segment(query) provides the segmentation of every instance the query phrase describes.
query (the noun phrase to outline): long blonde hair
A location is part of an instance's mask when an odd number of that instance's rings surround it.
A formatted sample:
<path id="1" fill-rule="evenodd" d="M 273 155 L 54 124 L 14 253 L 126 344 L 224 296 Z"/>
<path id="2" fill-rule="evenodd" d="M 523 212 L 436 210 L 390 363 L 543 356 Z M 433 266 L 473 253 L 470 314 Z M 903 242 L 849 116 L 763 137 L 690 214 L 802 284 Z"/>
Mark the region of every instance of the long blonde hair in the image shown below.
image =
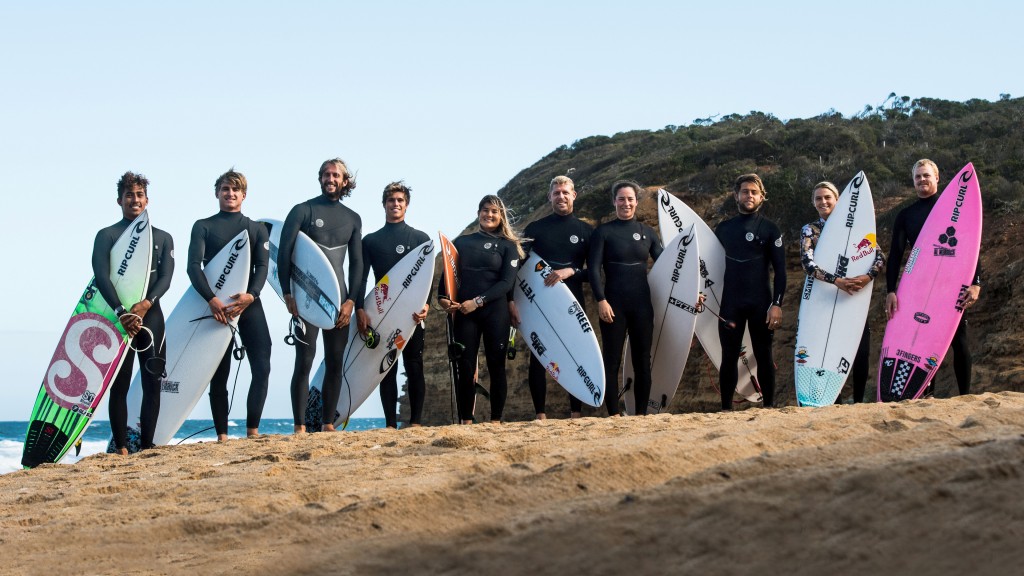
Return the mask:
<path id="1" fill-rule="evenodd" d="M 525 258 L 525 253 L 521 244 L 523 239 L 518 235 L 512 227 L 509 221 L 507 208 L 501 199 L 495 195 L 485 195 L 478 204 L 478 212 L 488 205 L 492 205 L 497 207 L 501 214 L 501 220 L 498 227 L 497 235 L 512 242 L 515 246 L 520 259 Z"/>

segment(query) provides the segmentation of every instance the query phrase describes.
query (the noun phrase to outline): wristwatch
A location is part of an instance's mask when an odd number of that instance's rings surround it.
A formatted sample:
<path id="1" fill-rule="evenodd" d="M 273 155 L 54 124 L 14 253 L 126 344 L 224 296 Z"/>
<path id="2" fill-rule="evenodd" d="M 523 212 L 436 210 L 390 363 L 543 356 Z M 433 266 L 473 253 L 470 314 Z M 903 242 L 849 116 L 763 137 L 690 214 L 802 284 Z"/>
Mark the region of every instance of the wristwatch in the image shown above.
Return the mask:
<path id="1" fill-rule="evenodd" d="M 115 314 L 119 317 L 120 317 L 128 313 L 128 311 L 123 305 L 119 305 L 115 310 Z"/>
<path id="2" fill-rule="evenodd" d="M 484 306 L 485 302 L 485 300 L 483 296 L 478 296 L 473 299 L 473 300 L 477 307 L 479 308 Z"/>

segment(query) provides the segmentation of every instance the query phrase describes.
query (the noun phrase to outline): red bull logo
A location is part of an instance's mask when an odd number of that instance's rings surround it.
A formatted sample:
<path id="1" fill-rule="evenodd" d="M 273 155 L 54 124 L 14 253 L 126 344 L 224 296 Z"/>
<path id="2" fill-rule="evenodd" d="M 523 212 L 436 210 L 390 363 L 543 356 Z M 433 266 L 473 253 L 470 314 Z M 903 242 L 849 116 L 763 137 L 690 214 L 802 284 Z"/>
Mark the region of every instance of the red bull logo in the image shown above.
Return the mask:
<path id="1" fill-rule="evenodd" d="M 851 261 L 856 261 L 869 255 L 872 254 L 877 246 L 877 236 L 873 233 L 865 234 L 865 237 L 853 245 L 857 253 L 851 257 Z"/>
<path id="2" fill-rule="evenodd" d="M 389 278 L 386 274 L 377 284 L 374 291 L 376 308 L 378 313 L 383 314 L 384 312 L 384 303 L 388 300 L 389 290 Z"/>
<path id="3" fill-rule="evenodd" d="M 560 373 L 559 367 L 557 363 L 552 361 L 546 367 L 547 372 L 551 375 L 552 378 L 557 379 Z"/>

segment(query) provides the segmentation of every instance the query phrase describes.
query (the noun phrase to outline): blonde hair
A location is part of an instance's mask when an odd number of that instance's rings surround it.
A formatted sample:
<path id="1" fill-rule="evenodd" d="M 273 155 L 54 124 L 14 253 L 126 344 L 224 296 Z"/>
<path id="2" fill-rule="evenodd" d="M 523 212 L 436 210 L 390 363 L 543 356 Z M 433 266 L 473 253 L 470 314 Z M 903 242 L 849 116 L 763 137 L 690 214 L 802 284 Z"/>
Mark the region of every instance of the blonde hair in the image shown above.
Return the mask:
<path id="1" fill-rule="evenodd" d="M 828 181 L 823 181 L 814 185 L 812 189 L 812 204 L 814 200 L 814 192 L 819 189 L 823 188 L 831 191 L 836 199 L 838 200 L 840 193 L 837 188 L 832 182 Z"/>
<path id="2" fill-rule="evenodd" d="M 569 176 L 560 175 L 553 178 L 550 182 L 549 189 L 548 193 L 550 194 L 554 189 L 557 185 L 563 185 L 567 184 L 572 191 L 575 191 L 574 184 L 573 180 L 568 177 Z"/>
<path id="3" fill-rule="evenodd" d="M 921 159 L 914 163 L 911 173 L 912 180 L 917 169 L 922 166 L 930 166 L 933 170 L 937 181 L 939 177 L 939 170 L 935 162 L 929 159 Z"/>
<path id="4" fill-rule="evenodd" d="M 478 212 L 486 206 L 491 205 L 495 206 L 499 209 L 501 216 L 501 221 L 498 226 L 497 235 L 512 242 L 515 246 L 520 259 L 525 258 L 525 253 L 521 245 L 522 240 L 516 233 L 509 222 L 508 211 L 502 200 L 497 195 L 486 195 L 480 201 L 478 207 Z"/>

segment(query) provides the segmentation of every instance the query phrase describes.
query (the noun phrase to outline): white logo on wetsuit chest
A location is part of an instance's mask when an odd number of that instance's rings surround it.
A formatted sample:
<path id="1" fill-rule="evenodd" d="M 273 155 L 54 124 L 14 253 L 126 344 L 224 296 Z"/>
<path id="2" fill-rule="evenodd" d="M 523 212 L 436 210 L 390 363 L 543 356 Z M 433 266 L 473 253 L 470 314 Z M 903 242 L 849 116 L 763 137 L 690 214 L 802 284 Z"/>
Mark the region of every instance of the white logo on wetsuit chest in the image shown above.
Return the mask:
<path id="1" fill-rule="evenodd" d="M 401 245 L 397 245 L 399 246 L 396 246 L 396 253 L 401 254 L 403 254 L 404 253 L 406 249 L 405 246 Z"/>
<path id="2" fill-rule="evenodd" d="M 314 222 L 315 226 L 319 227 L 317 228 L 321 228 L 324 226 L 324 222 L 323 220 L 318 218 Z"/>
<path id="3" fill-rule="evenodd" d="M 633 235 L 632 236 L 635 241 L 639 241 L 641 239 L 641 235 L 638 233 L 633 233 Z"/>
<path id="4" fill-rule="evenodd" d="M 781 247 L 782 245 L 782 240 L 781 235 L 780 237 L 776 239 L 774 243 L 775 247 Z"/>
<path id="5" fill-rule="evenodd" d="M 749 242 L 754 240 L 754 236 L 753 233 L 749 232 L 747 232 L 745 236 L 746 241 L 748 241 Z"/>
<path id="6" fill-rule="evenodd" d="M 576 235 L 571 235 L 569 239 L 571 244 L 577 244 L 579 241 L 579 237 Z"/>
<path id="7" fill-rule="evenodd" d="M 490 249 L 492 247 L 492 243 L 488 242 L 484 244 L 484 248 L 486 249 Z"/>

